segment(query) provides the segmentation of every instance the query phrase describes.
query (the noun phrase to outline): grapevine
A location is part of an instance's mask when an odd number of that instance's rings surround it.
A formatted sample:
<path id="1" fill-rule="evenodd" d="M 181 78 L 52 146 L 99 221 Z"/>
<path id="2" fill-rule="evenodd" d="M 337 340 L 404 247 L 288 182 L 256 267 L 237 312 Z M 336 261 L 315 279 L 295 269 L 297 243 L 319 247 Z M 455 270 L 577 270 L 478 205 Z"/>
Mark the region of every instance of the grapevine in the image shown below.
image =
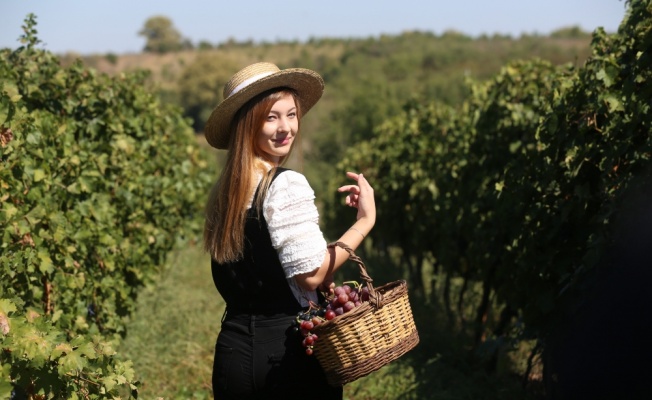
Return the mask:
<path id="1" fill-rule="evenodd" d="M 450 323 L 474 319 L 474 346 L 497 352 L 487 359 L 496 360 L 505 336 L 542 339 L 541 345 L 568 320 L 587 292 L 594 289 L 595 280 L 609 256 L 606 252 L 618 234 L 617 213 L 629 212 L 628 197 L 645 192 L 650 172 L 652 148 L 650 96 L 652 92 L 650 58 L 651 1 L 628 2 L 629 11 L 617 35 L 608 35 L 603 28 L 594 31 L 592 55 L 583 66 L 556 66 L 541 60 L 512 61 L 489 81 L 469 81 L 470 96 L 456 109 L 439 102 L 406 104 L 405 112 L 380 125 L 373 139 L 350 148 L 337 166 L 340 172 L 360 170 L 374 183 L 378 213 L 375 235 L 382 238 L 382 249 L 398 248 L 412 289 L 442 301 Z M 426 265 L 434 265 L 443 285 L 431 289 L 423 278 Z M 463 278 L 456 314 L 450 277 Z M 326 226 L 342 227 L 343 215 L 335 211 L 327 215 Z M 467 288 L 482 287 L 477 303 L 465 304 L 472 297 Z M 338 194 L 334 191 L 327 208 L 337 210 Z M 486 316 L 501 314 L 496 324 Z M 340 178 L 333 178 L 330 185 L 337 186 Z"/>
<path id="2" fill-rule="evenodd" d="M 0 235 L 0 399 L 14 398 L 101 399 L 125 398 L 125 392 L 137 392 L 135 374 L 129 361 L 121 361 L 115 352 L 141 290 L 156 278 L 169 253 L 201 231 L 193 213 L 211 181 L 192 131 L 178 109 L 164 105 L 147 90 L 145 71 L 115 77 L 99 74 L 77 62 L 65 68 L 54 54 L 39 48 L 34 14 L 26 17 L 20 49 L 0 50 Z"/>

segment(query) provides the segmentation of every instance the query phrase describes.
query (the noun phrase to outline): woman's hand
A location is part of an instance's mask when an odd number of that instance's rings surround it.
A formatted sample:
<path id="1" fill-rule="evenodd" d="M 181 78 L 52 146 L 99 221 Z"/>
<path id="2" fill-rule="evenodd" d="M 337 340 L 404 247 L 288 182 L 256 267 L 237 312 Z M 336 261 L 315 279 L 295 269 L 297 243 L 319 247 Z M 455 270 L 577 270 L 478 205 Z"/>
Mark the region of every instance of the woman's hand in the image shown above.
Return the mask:
<path id="1" fill-rule="evenodd" d="M 373 227 L 376 217 L 376 211 L 374 195 L 374 190 L 363 175 L 348 171 L 346 176 L 357 181 L 357 185 L 345 185 L 338 188 L 338 192 L 349 192 L 345 200 L 346 205 L 353 207 L 358 209 L 357 220 L 366 219 Z"/>
<path id="2" fill-rule="evenodd" d="M 326 276 L 319 288 L 320 291 L 327 294 L 328 295 L 332 295 L 334 292 L 335 285 L 332 273 L 331 275 Z"/>
<path id="3" fill-rule="evenodd" d="M 347 172 L 347 177 L 355 180 L 357 184 L 345 185 L 338 188 L 338 192 L 343 193 L 348 192 L 345 201 L 346 205 L 357 209 L 357 221 L 338 239 L 355 250 L 369 233 L 375 224 L 376 216 L 376 210 L 374 196 L 374 190 L 362 174 Z M 320 266 L 313 271 L 295 276 L 299 285 L 307 290 L 320 290 L 329 294 L 334 288 L 333 276 L 349 257 L 349 253 L 337 247 L 329 247 Z"/>

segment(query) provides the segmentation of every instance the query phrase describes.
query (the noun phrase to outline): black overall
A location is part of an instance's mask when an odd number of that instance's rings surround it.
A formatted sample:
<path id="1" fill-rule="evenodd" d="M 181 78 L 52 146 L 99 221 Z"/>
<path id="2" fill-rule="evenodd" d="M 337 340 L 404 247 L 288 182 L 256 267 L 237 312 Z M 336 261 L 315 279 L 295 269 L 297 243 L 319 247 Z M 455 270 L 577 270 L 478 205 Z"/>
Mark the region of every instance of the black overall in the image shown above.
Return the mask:
<path id="1" fill-rule="evenodd" d="M 315 357 L 306 355 L 299 336 L 291 328 L 291 322 L 302 308 L 294 296 L 286 280 L 277 252 L 272 245 L 266 221 L 256 207 L 257 189 L 252 207 L 248 211 L 245 229 L 245 240 L 244 257 L 235 263 L 221 264 L 212 259 L 212 276 L 217 289 L 226 303 L 226 312 L 216 344 L 212 382 L 215 399 L 301 399 L 305 398 L 324 399 L 342 399 L 342 387 L 332 387 L 327 384 L 325 376 Z M 274 179 L 285 170 L 278 168 Z"/>

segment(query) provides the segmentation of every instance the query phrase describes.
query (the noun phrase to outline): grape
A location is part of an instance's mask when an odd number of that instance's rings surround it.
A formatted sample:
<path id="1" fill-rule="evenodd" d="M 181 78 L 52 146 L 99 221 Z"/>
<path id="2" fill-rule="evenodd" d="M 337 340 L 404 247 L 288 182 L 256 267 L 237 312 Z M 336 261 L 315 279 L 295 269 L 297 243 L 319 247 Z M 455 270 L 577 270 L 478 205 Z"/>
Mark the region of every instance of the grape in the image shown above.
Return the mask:
<path id="1" fill-rule="evenodd" d="M 314 350 L 313 345 L 318 338 L 311 330 L 327 321 L 333 320 L 336 316 L 341 315 L 352 310 L 360 305 L 369 298 L 369 293 L 367 288 L 354 281 L 350 281 L 339 286 L 335 286 L 330 293 L 323 293 L 324 299 L 319 304 L 311 302 L 307 310 L 298 312 L 296 317 L 292 322 L 291 326 L 293 331 L 298 331 L 301 336 L 301 343 L 305 349 L 307 355 L 312 355 Z"/>
<path id="2" fill-rule="evenodd" d="M 351 291 L 348 295 L 349 297 L 349 300 L 354 302 L 358 300 L 358 292 L 354 290 L 355 291 Z"/>

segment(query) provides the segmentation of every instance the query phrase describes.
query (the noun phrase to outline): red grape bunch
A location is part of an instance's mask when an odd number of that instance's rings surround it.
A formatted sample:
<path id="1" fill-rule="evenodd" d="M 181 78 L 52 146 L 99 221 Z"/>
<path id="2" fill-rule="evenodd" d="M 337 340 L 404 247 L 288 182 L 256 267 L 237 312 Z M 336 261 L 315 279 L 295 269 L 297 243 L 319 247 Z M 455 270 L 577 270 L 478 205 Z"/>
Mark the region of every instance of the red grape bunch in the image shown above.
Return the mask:
<path id="1" fill-rule="evenodd" d="M 326 309 L 315 304 L 312 303 L 307 311 L 300 311 L 297 316 L 293 321 L 293 329 L 300 334 L 303 346 L 307 355 L 312 355 L 314 342 L 318 339 L 318 336 L 311 331 L 317 326 L 323 322 L 326 321 L 325 316 Z"/>
<path id="2" fill-rule="evenodd" d="M 292 325 L 294 330 L 299 333 L 307 355 L 312 355 L 314 343 L 318 340 L 318 336 L 312 332 L 315 327 L 322 323 L 333 319 L 337 316 L 349 312 L 369 299 L 369 293 L 368 288 L 354 281 L 348 281 L 334 288 L 332 293 L 323 293 L 325 300 L 319 305 L 312 303 L 308 310 L 299 312 Z"/>
<path id="3" fill-rule="evenodd" d="M 367 286 L 362 286 L 355 281 L 348 281 L 339 286 L 336 286 L 333 290 L 333 294 L 325 297 L 327 301 L 325 318 L 328 320 L 332 319 L 336 316 L 341 315 L 352 310 L 353 309 L 369 299 L 369 292 Z M 332 314 L 328 312 L 332 310 Z"/>

